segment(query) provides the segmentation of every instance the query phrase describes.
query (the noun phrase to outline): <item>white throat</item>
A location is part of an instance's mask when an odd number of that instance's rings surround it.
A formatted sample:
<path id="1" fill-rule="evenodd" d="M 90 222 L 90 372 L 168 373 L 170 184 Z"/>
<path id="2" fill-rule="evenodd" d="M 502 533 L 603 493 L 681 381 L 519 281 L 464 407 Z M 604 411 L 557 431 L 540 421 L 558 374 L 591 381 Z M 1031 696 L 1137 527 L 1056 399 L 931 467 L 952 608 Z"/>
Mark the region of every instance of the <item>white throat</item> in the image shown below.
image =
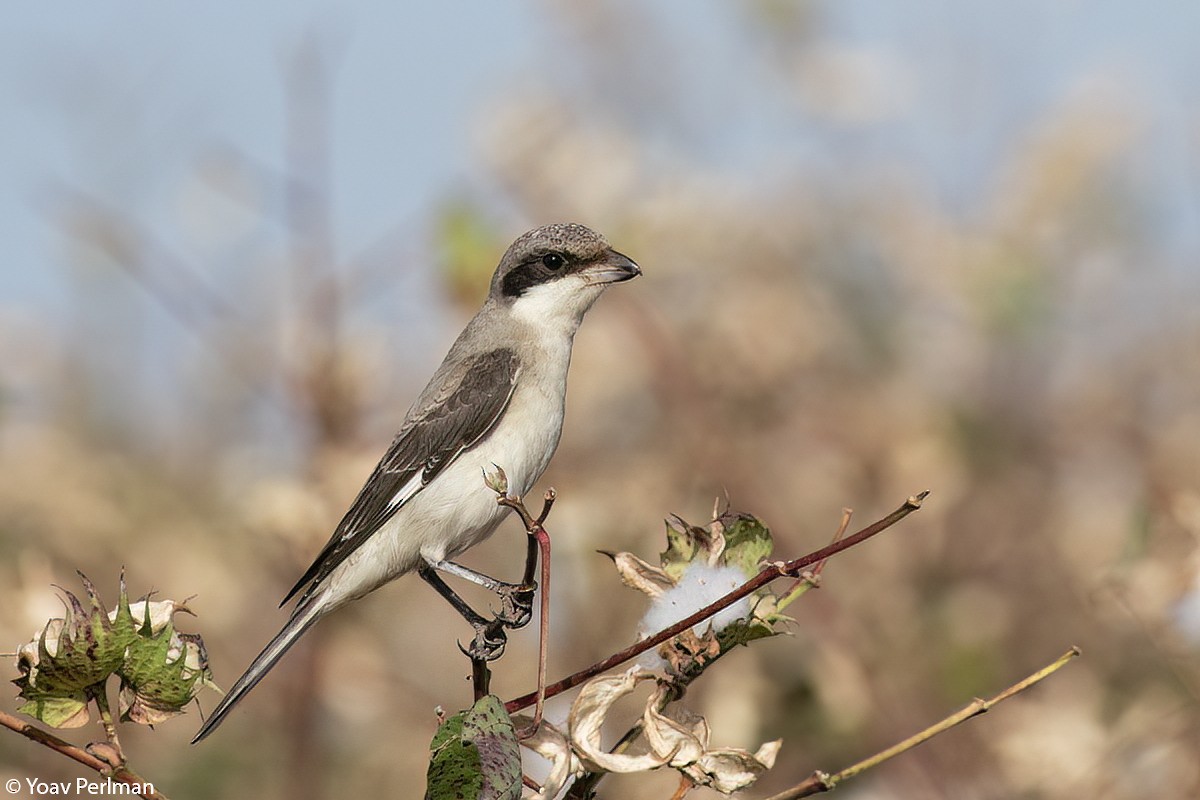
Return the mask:
<path id="1" fill-rule="evenodd" d="M 557 335 L 572 339 L 586 313 L 606 288 L 606 284 L 589 284 L 582 278 L 572 275 L 550 282 L 530 287 L 511 303 L 510 312 L 515 320 L 532 328 L 544 336 Z"/>

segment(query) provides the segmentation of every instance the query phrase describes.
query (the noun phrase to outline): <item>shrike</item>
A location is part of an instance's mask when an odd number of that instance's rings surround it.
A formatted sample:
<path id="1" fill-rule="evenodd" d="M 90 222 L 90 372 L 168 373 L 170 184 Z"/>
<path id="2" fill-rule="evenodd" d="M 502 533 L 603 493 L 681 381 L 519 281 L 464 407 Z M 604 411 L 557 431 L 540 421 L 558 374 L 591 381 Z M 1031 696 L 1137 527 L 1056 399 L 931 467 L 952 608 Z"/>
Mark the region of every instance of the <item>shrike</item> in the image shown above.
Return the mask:
<path id="1" fill-rule="evenodd" d="M 288 622 L 252 663 L 200 728 L 193 743 L 206 737 L 312 625 L 325 615 L 414 569 L 452 602 L 477 630 L 477 644 L 487 621 L 467 607 L 433 571 L 442 570 L 496 590 L 515 588 L 448 561 L 489 536 L 508 512 L 484 482 L 484 473 L 503 468 L 511 494 L 525 495 L 546 469 L 560 438 L 573 338 L 584 316 L 608 285 L 641 275 L 637 263 L 611 248 L 602 236 L 580 224 L 552 224 L 523 234 L 505 252 L 492 279 L 487 300 L 459 337 L 406 416 L 400 430 L 321 552 L 283 601 L 300 596 Z"/>

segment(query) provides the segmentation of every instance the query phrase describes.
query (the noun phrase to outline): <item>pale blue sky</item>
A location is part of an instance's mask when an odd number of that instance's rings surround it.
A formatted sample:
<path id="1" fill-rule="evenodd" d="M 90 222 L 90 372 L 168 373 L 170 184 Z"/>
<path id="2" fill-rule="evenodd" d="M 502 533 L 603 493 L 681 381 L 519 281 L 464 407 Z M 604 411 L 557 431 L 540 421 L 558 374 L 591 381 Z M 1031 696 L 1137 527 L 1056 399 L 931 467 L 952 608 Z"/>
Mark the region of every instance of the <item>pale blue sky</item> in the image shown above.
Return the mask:
<path id="1" fill-rule="evenodd" d="M 154 229 L 178 176 L 170 175 L 213 144 L 229 144 L 269 167 L 281 164 L 283 121 L 282 65 L 301 40 L 314 29 L 338 56 L 334 88 L 335 235 L 343 256 L 368 245 L 399 222 L 419 220 L 440 200 L 473 181 L 472 125 L 485 107 L 516 84 L 569 85 L 576 80 L 602 110 L 639 115 L 634 123 L 664 149 L 730 169 L 768 175 L 781 152 L 833 166 L 877 158 L 908 163 L 929 176 L 948 205 L 968 204 L 1014 135 L 1091 75 L 1115 75 L 1150 113 L 1152 132 L 1143 170 L 1160 193 L 1165 233 L 1186 253 L 1198 250 L 1195 150 L 1200 136 L 1200 4 L 1184 1 L 1147 3 L 1022 0 L 1007 3 L 955 2 L 894 3 L 875 0 L 821 4 L 825 41 L 880 50 L 905 67 L 916 93 L 912 114 L 855 130 L 797 113 L 768 82 L 761 40 L 743 24 L 735 3 L 683 0 L 637 4 L 651 28 L 635 56 L 650 81 L 663 80 L 679 113 L 673 123 L 654 118 L 653 105 L 622 102 L 640 89 L 581 70 L 546 2 L 407 4 L 376 2 L 179 3 L 178 2 L 12 4 L 0 26 L 0 229 L 6 259 L 0 271 L 0 304 L 49 308 L 55 299 L 62 240 L 45 218 L 46 189 L 59 181 L 123 201 L 138 198 L 130 213 Z"/>
<path id="2" fill-rule="evenodd" d="M 154 197 L 174 182 L 160 170 L 182 168 L 190 156 L 225 143 L 267 166 L 281 165 L 283 133 L 283 65 L 299 43 L 313 31 L 341 53 L 333 87 L 335 184 L 338 239 L 365 243 L 399 219 L 417 213 L 466 168 L 467 126 L 478 105 L 503 86 L 506 75 L 519 67 L 522 46 L 528 46 L 530 20 L 522 6 L 480 2 L 468 17 L 429 3 L 416 13 L 394 3 L 333 4 L 291 1 L 258 3 L 17 4 L 8 9 L 0 33 L 0 104 L 5 110 L 0 135 L 0 232 L 8 261 L 0 286 L 5 294 L 35 289 L 42 299 L 53 282 L 30 278 L 55 260 L 55 235 L 38 204 L 45 187 L 61 179 L 98 193 L 145 198 L 146 206 L 131 212 L 153 223 Z M 70 129 L 81 120 L 91 124 L 90 133 Z M 87 133 L 104 134 L 88 142 Z"/>

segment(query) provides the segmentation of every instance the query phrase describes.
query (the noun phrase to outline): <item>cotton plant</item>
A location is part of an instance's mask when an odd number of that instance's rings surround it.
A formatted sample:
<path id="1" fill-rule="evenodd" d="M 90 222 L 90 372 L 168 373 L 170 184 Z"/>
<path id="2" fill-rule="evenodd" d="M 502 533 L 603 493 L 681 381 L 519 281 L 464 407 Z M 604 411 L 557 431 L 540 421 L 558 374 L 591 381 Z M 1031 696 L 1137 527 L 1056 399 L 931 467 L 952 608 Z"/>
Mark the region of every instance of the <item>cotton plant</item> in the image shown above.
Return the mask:
<path id="1" fill-rule="evenodd" d="M 623 582 L 647 595 L 651 604 L 639 627 L 640 641 L 550 685 L 539 674 L 538 690 L 503 703 L 486 692 L 487 669 L 472 670 L 477 700 L 475 707 L 444 721 L 435 741 L 426 800 L 474 798 L 545 800 L 594 797 L 597 783 L 609 773 L 632 773 L 669 768 L 681 773 L 676 799 L 700 785 L 728 795 L 751 786 L 774 764 L 781 742 L 767 742 L 754 751 L 712 746 L 708 722 L 681 704 L 687 686 L 734 647 L 781 633 L 787 606 L 819 583 L 822 568 L 830 557 L 870 539 L 919 509 L 929 492 L 918 492 L 882 518 L 846 536 L 851 512 L 845 509 L 833 543 L 788 561 L 767 561 L 773 547 L 768 529 L 752 516 L 718 512 L 706 527 L 692 526 L 675 517 L 667 522 L 667 546 L 656 567 L 630 553 L 609 553 Z M 981 697 L 887 748 L 835 772 L 817 770 L 779 796 L 804 797 L 825 792 L 977 716 L 1046 679 L 1081 654 L 1073 646 L 1055 660 L 988 698 Z M 640 685 L 654 684 L 642 706 L 638 721 L 609 748 L 604 745 L 613 707 L 630 701 Z M 564 720 L 555 713 L 552 721 L 540 714 L 542 700 L 582 686 Z M 521 774 L 521 761 L 510 754 L 520 745 L 548 762 L 536 768 L 541 784 Z M 530 533 L 546 534 L 542 525 L 549 508 L 550 497 L 539 518 L 522 513 Z M 653 650 L 655 654 L 620 673 L 611 670 Z M 777 579 L 789 579 L 791 584 L 778 595 L 767 587 Z M 508 716 L 533 705 L 535 716 Z"/>
<path id="2" fill-rule="evenodd" d="M 180 612 L 190 613 L 184 604 L 171 600 L 151 600 L 149 596 L 130 602 L 122 574 L 118 603 L 111 611 L 106 609 L 90 580 L 79 572 L 88 605 L 72 593 L 63 589 L 65 616 L 52 619 L 16 652 L 16 668 L 21 676 L 13 681 L 20 688 L 19 697 L 25 701 L 19 711 L 56 728 L 77 728 L 90 721 L 90 707 L 95 703 L 106 726 L 111 726 L 106 686 L 111 675 L 119 676 L 118 708 L 121 720 L 151 726 L 179 714 L 203 686 L 214 688 L 201 636 L 178 632 L 172 620 Z"/>
<path id="3" fill-rule="evenodd" d="M 633 773 L 668 767 L 675 769 L 697 786 L 706 786 L 727 794 L 749 787 L 773 765 L 782 740 L 765 743 L 752 753 L 740 748 L 720 748 L 710 746 L 710 729 L 703 717 L 672 704 L 674 687 L 659 674 L 636 667 L 622 673 L 600 677 L 586 683 L 573 704 L 565 729 L 544 722 L 534 736 L 520 743 L 552 763 L 549 774 L 539 791 L 528 795 L 529 800 L 549 800 L 560 795 L 570 781 L 588 774 Z M 609 751 L 602 746 L 602 730 L 610 712 L 619 701 L 633 694 L 640 683 L 654 681 L 657 686 L 645 703 L 639 724 L 646 743 L 642 751 L 635 753 Z"/>
<path id="4" fill-rule="evenodd" d="M 606 773 L 631 773 L 672 767 L 693 784 L 728 794 L 748 787 L 773 766 L 781 741 L 768 742 L 753 752 L 739 748 L 713 747 L 708 722 L 679 703 L 684 688 L 730 648 L 776 634 L 787 618 L 778 613 L 777 597 L 766 588 L 729 604 L 643 656 L 632 668 L 617 674 L 602 675 L 583 685 L 563 726 L 544 722 L 522 745 L 551 762 L 549 773 L 539 791 L 526 794 L 532 800 L 548 800 L 561 795 L 570 782 L 590 776 L 593 781 Z M 641 639 L 688 618 L 746 583 L 757 574 L 772 545 L 769 530 L 753 516 L 724 512 L 706 526 L 692 526 L 675 516 L 667 520 L 667 545 L 657 567 L 628 552 L 608 553 L 623 583 L 644 593 L 651 602 L 637 629 Z M 638 726 L 612 751 L 603 748 L 601 732 L 612 710 L 646 682 L 655 686 L 643 704 Z M 643 740 L 636 752 L 626 745 L 636 739 Z"/>

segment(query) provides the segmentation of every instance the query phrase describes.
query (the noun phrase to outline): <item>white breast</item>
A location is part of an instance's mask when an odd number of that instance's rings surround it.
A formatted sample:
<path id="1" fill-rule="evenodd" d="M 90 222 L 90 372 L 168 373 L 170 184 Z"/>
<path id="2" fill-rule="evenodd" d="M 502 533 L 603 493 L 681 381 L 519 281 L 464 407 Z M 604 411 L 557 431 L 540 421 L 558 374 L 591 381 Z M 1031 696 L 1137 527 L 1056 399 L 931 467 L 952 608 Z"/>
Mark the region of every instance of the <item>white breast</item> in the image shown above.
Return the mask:
<path id="1" fill-rule="evenodd" d="M 509 494 L 525 496 L 544 472 L 557 446 L 562 428 L 565 375 L 569 360 L 569 341 L 565 358 L 542 360 L 537 368 L 522 375 L 508 409 L 490 435 L 455 460 L 329 575 L 323 601 L 330 609 L 364 595 L 385 583 L 416 568 L 423 560 L 451 559 L 489 536 L 510 511 L 498 505 L 495 493 L 484 484 L 484 474 L 502 466 L 509 483 Z"/>

